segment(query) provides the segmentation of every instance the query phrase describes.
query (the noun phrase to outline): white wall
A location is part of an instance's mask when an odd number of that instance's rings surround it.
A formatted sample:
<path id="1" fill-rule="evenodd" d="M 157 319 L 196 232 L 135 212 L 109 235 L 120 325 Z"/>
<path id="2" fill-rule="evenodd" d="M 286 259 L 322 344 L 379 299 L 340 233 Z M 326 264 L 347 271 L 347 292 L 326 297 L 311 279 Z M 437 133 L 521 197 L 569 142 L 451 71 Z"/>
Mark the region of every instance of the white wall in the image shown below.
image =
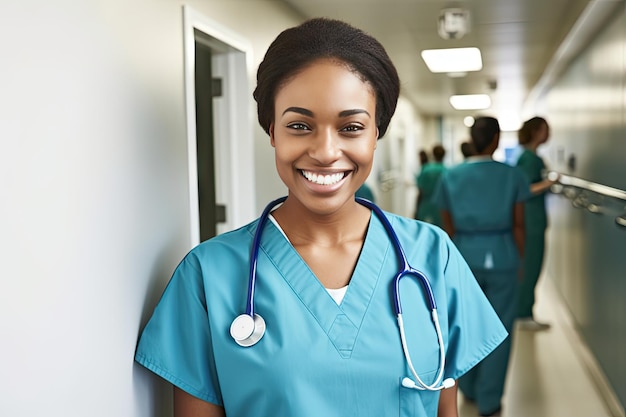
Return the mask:
<path id="1" fill-rule="evenodd" d="M 0 3 L 0 193 L 0 257 L 3 267 L 0 276 L 0 370 L 0 416 L 60 416 L 121 417 L 169 415 L 169 387 L 132 362 L 138 335 L 177 262 L 189 248 L 189 210 L 187 200 L 187 159 L 184 102 L 182 1 L 139 0 L 125 1 L 22 0 Z M 272 38 L 283 28 L 298 22 L 297 16 L 274 1 L 217 1 L 190 1 L 192 7 L 251 40 L 257 63 Z M 268 168 L 264 158 L 271 151 L 268 146 L 257 153 L 257 173 L 241 170 L 243 178 L 259 178 L 259 194 L 268 194 L 278 186 L 272 163 Z M 255 132 L 257 142 L 268 141 L 259 128 Z"/>

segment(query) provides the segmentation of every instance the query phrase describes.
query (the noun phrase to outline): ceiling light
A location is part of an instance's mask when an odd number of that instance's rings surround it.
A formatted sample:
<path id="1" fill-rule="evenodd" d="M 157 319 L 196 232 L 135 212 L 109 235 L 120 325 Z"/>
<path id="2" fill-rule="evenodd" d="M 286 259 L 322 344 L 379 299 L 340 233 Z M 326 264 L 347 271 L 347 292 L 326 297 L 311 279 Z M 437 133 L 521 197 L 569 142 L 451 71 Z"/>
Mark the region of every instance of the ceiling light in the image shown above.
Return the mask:
<path id="1" fill-rule="evenodd" d="M 482 69 L 482 60 L 480 50 L 474 47 L 466 48 L 454 48 L 440 49 L 422 50 L 421 55 L 429 70 L 434 73 L 458 73 L 474 71 L 478 71 Z"/>
<path id="2" fill-rule="evenodd" d="M 475 121 L 474 117 L 470 116 L 466 116 L 463 120 L 464 125 L 469 128 L 470 127 L 472 127 Z"/>
<path id="3" fill-rule="evenodd" d="M 485 94 L 472 94 L 468 95 L 455 95 L 451 96 L 449 100 L 452 107 L 458 110 L 475 110 L 486 109 L 491 106 L 491 100 L 489 96 Z"/>

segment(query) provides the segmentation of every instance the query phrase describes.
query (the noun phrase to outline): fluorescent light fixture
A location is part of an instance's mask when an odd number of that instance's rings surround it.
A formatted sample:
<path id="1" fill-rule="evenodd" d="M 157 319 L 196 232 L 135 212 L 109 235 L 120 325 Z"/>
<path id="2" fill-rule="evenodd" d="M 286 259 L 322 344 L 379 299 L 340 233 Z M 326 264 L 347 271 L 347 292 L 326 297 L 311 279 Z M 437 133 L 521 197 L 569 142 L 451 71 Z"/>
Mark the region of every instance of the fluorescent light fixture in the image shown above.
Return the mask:
<path id="1" fill-rule="evenodd" d="M 422 50 L 421 55 L 429 70 L 434 73 L 460 73 L 474 71 L 478 71 L 482 69 L 482 60 L 480 50 L 474 47 L 456 48 L 440 49 Z"/>
<path id="2" fill-rule="evenodd" d="M 449 101 L 453 108 L 457 110 L 473 110 L 486 109 L 491 106 L 491 100 L 489 96 L 485 94 L 472 94 L 468 95 L 454 95 L 450 97 Z"/>

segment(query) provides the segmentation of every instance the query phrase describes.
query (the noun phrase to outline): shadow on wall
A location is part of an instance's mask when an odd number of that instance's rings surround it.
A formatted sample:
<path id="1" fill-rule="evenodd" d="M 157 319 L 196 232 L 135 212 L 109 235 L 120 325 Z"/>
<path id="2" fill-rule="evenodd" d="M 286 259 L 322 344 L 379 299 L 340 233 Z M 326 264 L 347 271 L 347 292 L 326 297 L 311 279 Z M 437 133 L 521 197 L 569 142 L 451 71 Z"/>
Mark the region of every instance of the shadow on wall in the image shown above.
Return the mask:
<path id="1" fill-rule="evenodd" d="M 161 249 L 155 258 L 152 270 L 146 282 L 145 294 L 141 311 L 141 318 L 136 331 L 136 337 L 131 357 L 129 359 L 132 363 L 132 380 L 134 404 L 136 415 L 155 417 L 171 417 L 173 413 L 173 404 L 172 385 L 148 370 L 134 361 L 135 348 L 141 334 L 170 279 L 175 267 L 185 254 L 180 251 L 182 247 L 173 242 Z"/>
<path id="2" fill-rule="evenodd" d="M 141 415 L 155 417 L 171 417 L 173 414 L 172 391 L 172 385 L 164 380 L 158 377 L 148 370 L 137 363 L 133 362 L 132 375 L 136 415 Z"/>

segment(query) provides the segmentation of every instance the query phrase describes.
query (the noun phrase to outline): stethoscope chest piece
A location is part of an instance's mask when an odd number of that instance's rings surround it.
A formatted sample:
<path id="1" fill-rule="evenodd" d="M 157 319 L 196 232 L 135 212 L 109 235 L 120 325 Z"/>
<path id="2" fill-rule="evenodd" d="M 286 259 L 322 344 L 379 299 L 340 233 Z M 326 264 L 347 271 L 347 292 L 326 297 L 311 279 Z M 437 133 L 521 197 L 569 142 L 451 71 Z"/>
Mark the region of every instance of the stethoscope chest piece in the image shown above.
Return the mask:
<path id="1" fill-rule="evenodd" d="M 264 319 L 259 314 L 254 314 L 254 320 L 250 314 L 241 314 L 234 319 L 230 327 L 230 333 L 237 344 L 244 347 L 248 347 L 257 343 L 263 336 L 265 332 L 266 326 Z"/>

